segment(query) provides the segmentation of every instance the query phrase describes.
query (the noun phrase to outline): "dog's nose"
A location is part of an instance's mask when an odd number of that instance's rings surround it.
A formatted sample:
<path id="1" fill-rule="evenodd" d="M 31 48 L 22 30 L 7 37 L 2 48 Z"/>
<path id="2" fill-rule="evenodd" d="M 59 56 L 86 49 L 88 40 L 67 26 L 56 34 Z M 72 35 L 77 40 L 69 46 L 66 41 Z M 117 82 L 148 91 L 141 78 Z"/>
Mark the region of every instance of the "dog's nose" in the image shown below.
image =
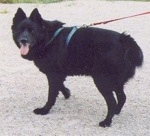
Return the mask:
<path id="1" fill-rule="evenodd" d="M 23 44 L 26 44 L 28 42 L 27 38 L 23 38 L 21 40 L 20 38 L 20 42 Z"/>

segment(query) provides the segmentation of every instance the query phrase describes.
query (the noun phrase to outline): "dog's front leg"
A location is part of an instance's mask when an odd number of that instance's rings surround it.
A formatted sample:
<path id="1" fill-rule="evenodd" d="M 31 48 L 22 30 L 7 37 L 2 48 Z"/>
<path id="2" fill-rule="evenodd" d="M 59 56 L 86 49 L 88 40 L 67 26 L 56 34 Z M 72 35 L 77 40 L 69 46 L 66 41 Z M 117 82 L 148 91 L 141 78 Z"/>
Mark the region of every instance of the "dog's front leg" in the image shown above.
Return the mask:
<path id="1" fill-rule="evenodd" d="M 58 97 L 59 91 L 62 87 L 63 86 L 63 82 L 64 82 L 66 76 L 65 76 L 61 74 L 54 73 L 51 73 L 47 74 L 47 75 L 49 87 L 48 97 L 48 101 L 46 103 L 44 107 L 35 109 L 34 112 L 36 114 L 46 115 L 50 110 L 55 103 L 56 99 L 57 95 Z"/>

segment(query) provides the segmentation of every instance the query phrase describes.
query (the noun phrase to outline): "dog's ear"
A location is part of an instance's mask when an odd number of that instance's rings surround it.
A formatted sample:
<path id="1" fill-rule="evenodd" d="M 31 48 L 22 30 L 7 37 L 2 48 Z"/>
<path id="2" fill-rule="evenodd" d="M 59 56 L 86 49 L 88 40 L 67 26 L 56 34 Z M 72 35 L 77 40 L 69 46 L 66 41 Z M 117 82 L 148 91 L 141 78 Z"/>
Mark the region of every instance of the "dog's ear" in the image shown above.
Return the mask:
<path id="1" fill-rule="evenodd" d="M 20 21 L 24 20 L 26 17 L 26 13 L 25 15 L 24 11 L 20 8 L 19 7 L 13 19 L 13 25 L 18 25 L 16 24 L 20 23 Z"/>
<path id="2" fill-rule="evenodd" d="M 42 19 L 43 20 L 37 8 L 35 8 L 32 12 L 29 18 L 33 21 L 39 23 L 41 23 Z"/>

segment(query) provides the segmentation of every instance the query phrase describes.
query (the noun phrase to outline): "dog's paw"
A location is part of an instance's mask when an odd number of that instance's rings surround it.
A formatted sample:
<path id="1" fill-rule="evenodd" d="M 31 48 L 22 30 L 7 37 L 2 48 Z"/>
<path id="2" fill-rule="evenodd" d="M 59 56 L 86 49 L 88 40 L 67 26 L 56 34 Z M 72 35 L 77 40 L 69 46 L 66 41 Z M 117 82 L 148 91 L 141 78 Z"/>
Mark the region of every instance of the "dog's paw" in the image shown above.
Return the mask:
<path id="1" fill-rule="evenodd" d="M 120 114 L 121 110 L 121 109 L 117 107 L 115 111 L 115 114 L 118 115 Z"/>
<path id="2" fill-rule="evenodd" d="M 70 90 L 66 88 L 65 91 L 66 93 L 64 95 L 65 99 L 69 99 L 70 95 L 71 95 Z"/>
<path id="3" fill-rule="evenodd" d="M 69 89 L 64 87 L 61 91 L 63 94 L 65 98 L 65 99 L 69 99 L 69 98 L 71 94 Z"/>
<path id="4" fill-rule="evenodd" d="M 105 127 L 103 128 L 107 127 L 110 127 L 111 123 L 111 120 L 105 120 L 99 123 L 100 128 L 101 127 Z"/>
<path id="5" fill-rule="evenodd" d="M 44 115 L 48 114 L 49 110 L 47 110 L 43 108 L 38 108 L 33 111 L 33 112 L 38 115 Z"/>

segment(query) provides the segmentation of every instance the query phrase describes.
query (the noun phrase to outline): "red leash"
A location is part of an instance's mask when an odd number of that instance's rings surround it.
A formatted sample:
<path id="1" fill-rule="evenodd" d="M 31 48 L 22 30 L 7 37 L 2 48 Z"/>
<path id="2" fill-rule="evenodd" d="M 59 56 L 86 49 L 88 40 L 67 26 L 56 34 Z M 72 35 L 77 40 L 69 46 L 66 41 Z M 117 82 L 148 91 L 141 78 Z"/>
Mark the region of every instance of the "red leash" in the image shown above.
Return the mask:
<path id="1" fill-rule="evenodd" d="M 134 15 L 120 18 L 110 20 L 106 21 L 99 22 L 90 24 L 89 26 L 93 26 L 102 24 L 106 24 L 112 22 L 125 19 L 128 18 L 130 18 L 143 15 L 150 14 L 150 10 L 149 12 L 146 12 Z"/>

